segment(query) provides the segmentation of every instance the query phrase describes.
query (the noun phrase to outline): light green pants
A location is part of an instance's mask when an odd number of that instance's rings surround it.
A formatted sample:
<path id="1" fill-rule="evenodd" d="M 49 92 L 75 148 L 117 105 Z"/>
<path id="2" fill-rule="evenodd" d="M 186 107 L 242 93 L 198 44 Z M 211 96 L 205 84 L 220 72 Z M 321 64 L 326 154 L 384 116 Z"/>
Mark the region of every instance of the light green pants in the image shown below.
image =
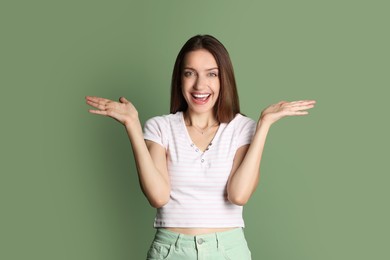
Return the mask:
<path id="1" fill-rule="evenodd" d="M 147 255 L 147 260 L 163 259 L 174 260 L 227 260 L 251 260 L 251 255 L 242 228 L 238 228 L 227 231 L 195 236 L 186 235 L 177 233 L 161 228 L 156 230 L 157 232 Z"/>

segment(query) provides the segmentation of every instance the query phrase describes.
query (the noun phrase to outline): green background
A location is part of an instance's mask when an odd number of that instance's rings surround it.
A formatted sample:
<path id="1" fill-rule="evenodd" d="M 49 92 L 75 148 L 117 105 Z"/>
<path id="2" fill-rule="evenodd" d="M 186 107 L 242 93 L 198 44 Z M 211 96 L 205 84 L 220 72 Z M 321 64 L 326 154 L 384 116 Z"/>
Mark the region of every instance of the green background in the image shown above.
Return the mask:
<path id="1" fill-rule="evenodd" d="M 316 99 L 317 105 L 308 116 L 286 118 L 272 126 L 267 141 L 261 167 L 261 183 L 245 209 L 246 234 L 253 258 L 271 260 L 390 259 L 389 244 L 389 104 L 389 1 L 306 0 L 254 1 L 111 1 L 73 0 L 64 1 L 2 1 L 0 8 L 1 44 L 0 68 L 1 100 L 0 259 L 79 260 L 105 260 L 144 259 L 154 233 L 152 226 L 155 210 L 149 206 L 139 187 L 130 145 L 124 127 L 112 119 L 90 114 L 84 100 L 85 95 L 95 95 L 117 100 L 121 96 L 127 97 L 138 109 L 142 122 L 153 116 L 168 113 L 170 80 L 174 60 L 180 48 L 188 38 L 196 34 L 212 34 L 222 41 L 230 52 L 237 78 L 242 112 L 256 120 L 263 108 L 281 100 Z"/>

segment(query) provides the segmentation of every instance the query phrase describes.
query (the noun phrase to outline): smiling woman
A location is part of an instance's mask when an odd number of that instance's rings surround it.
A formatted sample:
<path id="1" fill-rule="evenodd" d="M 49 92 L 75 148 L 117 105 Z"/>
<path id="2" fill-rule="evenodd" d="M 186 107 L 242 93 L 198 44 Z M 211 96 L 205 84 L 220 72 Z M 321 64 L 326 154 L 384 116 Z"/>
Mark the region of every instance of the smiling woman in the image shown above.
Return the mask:
<path id="1" fill-rule="evenodd" d="M 195 113 L 203 113 L 207 111 L 212 111 L 215 104 L 219 96 L 220 84 L 218 76 L 218 66 L 212 54 L 203 49 L 189 52 L 184 59 L 184 66 L 182 76 L 182 93 L 186 102 L 188 107 Z"/>
<path id="2" fill-rule="evenodd" d="M 272 124 L 286 116 L 307 115 L 307 110 L 314 107 L 315 100 L 305 100 L 290 102 L 282 101 L 263 110 L 257 123 L 253 120 L 240 114 L 239 104 L 233 68 L 227 50 L 218 40 L 209 35 L 197 35 L 188 40 L 179 52 L 173 69 L 171 95 L 171 110 L 169 115 L 153 117 L 146 122 L 143 132 L 136 108 L 122 96 L 118 102 L 98 97 L 86 97 L 88 104 L 98 109 L 89 112 L 114 118 L 125 126 L 132 146 L 142 191 L 152 206 L 158 209 L 154 223 L 157 232 L 148 253 L 147 259 L 222 259 L 241 260 L 252 259 L 243 231 L 244 223 L 242 213 L 243 205 L 247 203 L 258 184 L 260 164 L 267 134 Z"/>
<path id="3" fill-rule="evenodd" d="M 218 84 L 219 88 L 218 94 L 217 105 L 213 107 L 215 116 L 219 122 L 230 122 L 238 112 L 240 114 L 239 101 L 233 67 L 228 52 L 221 42 L 209 35 L 204 36 L 197 36 L 188 40 L 182 48 L 178 55 L 173 69 L 171 95 L 171 107 L 170 112 L 175 113 L 178 111 L 186 111 L 189 104 L 184 100 L 183 89 L 186 82 L 190 83 L 207 84 L 209 81 L 203 82 L 203 80 L 214 79 L 213 84 Z M 192 81 L 198 80 L 197 83 Z M 198 68 L 193 66 L 200 66 Z"/>

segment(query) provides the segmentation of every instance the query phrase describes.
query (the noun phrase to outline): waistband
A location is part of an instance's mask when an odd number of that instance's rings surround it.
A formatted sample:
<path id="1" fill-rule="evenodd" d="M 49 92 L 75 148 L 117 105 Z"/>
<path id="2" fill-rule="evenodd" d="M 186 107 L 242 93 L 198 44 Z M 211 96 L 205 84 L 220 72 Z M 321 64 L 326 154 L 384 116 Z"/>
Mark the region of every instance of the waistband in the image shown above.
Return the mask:
<path id="1" fill-rule="evenodd" d="M 195 236 L 178 233 L 168 230 L 164 228 L 158 228 L 155 237 L 154 241 L 165 244 L 174 244 L 180 247 L 187 247 L 198 248 L 199 246 L 204 247 L 218 247 L 222 245 L 225 247 L 230 247 L 241 243 L 246 242 L 243 230 L 243 228 L 237 228 L 230 230 L 226 231 L 207 234 L 197 235 Z"/>

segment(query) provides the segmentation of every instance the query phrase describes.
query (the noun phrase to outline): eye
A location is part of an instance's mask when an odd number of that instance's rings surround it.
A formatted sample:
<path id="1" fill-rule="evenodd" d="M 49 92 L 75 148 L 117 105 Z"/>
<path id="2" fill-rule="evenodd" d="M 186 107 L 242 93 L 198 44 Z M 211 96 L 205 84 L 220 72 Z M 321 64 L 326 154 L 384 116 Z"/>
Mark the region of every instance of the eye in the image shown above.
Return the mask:
<path id="1" fill-rule="evenodd" d="M 184 71 L 183 75 L 186 77 L 190 77 L 194 75 L 194 72 L 192 71 Z"/>
<path id="2" fill-rule="evenodd" d="M 218 77 L 218 73 L 214 72 L 210 72 L 208 75 L 211 77 Z"/>

